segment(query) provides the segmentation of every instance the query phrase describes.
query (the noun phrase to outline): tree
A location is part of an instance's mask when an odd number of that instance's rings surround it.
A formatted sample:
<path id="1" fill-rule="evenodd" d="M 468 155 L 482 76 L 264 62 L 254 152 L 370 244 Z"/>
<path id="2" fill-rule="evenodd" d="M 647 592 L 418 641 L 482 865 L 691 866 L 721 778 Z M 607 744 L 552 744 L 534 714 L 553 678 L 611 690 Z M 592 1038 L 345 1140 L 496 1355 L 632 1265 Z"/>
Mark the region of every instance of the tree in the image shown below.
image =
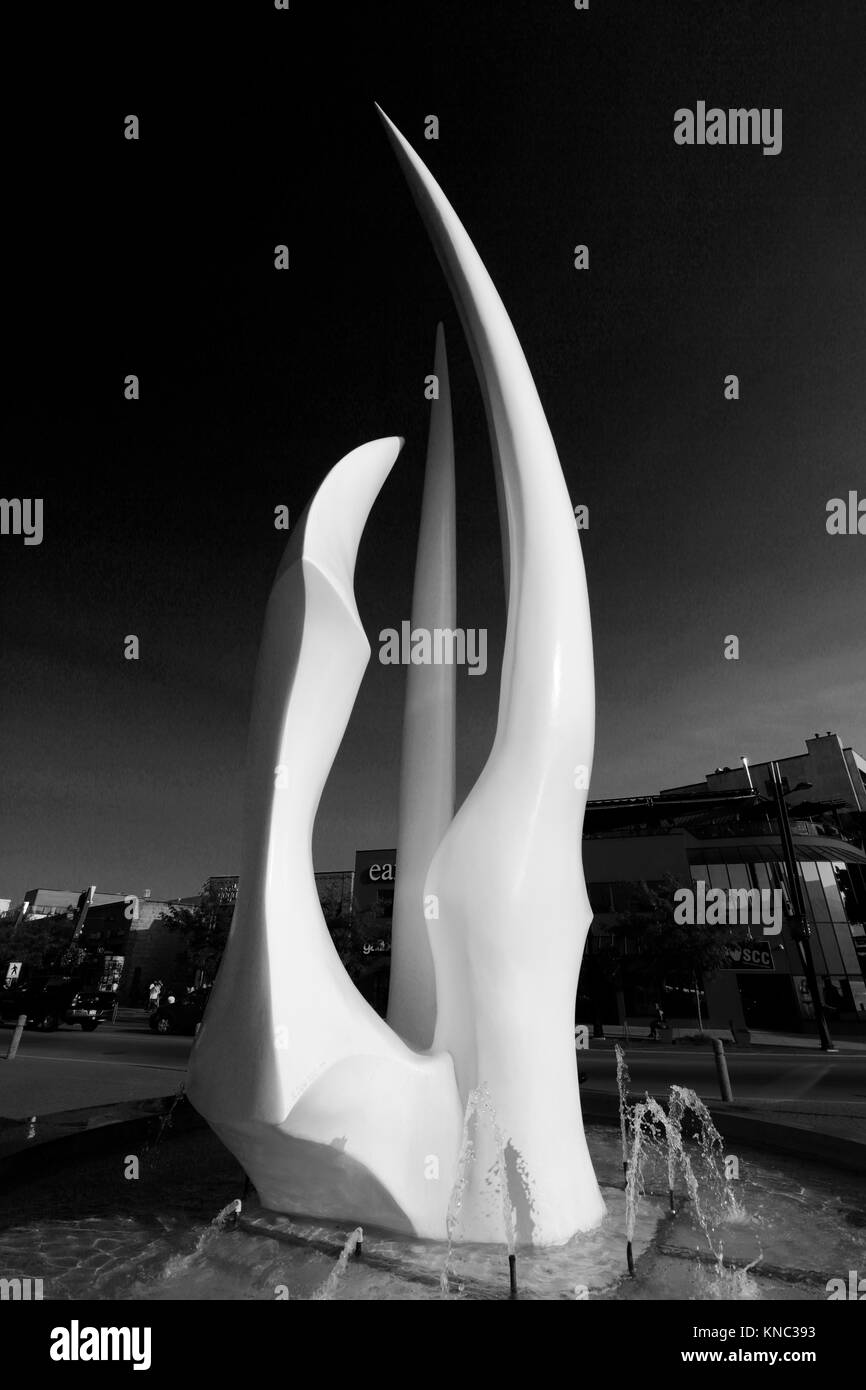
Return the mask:
<path id="1" fill-rule="evenodd" d="M 579 1009 L 588 1004 L 592 1011 L 593 1023 L 593 1037 L 604 1038 L 604 1009 L 610 989 L 621 990 L 623 957 L 617 945 L 601 945 L 591 933 L 588 937 L 581 967 L 577 1001 Z"/>
<path id="2" fill-rule="evenodd" d="M 5 978 L 9 962 L 19 961 L 30 971 L 60 964 L 63 956 L 69 950 L 72 925 L 68 917 L 62 916 L 26 919 L 16 928 L 16 919 L 12 918 L 0 924 L 0 984 Z"/>
<path id="3" fill-rule="evenodd" d="M 202 983 L 210 984 L 215 979 L 226 943 L 234 911 L 234 901 L 227 901 L 211 888 L 206 888 L 195 906 L 169 905 L 156 920 L 171 932 L 176 932 L 183 940 L 182 958 L 187 971 Z M 375 934 L 375 919 L 382 914 L 374 907 L 356 918 L 340 910 L 341 894 L 329 884 L 322 902 L 323 914 L 340 960 L 353 982 L 358 984 L 370 970 L 370 960 L 364 948 L 365 938 Z"/>
<path id="4" fill-rule="evenodd" d="M 357 932 L 352 918 L 344 914 L 329 919 L 326 923 L 341 962 L 347 973 L 354 983 L 358 986 L 369 962 L 363 952 L 363 943 Z"/>
<path id="5" fill-rule="evenodd" d="M 214 980 L 224 951 L 234 911 L 234 903 L 221 898 L 213 888 L 204 889 L 196 906 L 170 905 L 155 920 L 171 932 L 176 932 L 183 938 L 184 946 L 182 953 L 188 972 L 197 978 L 197 983 L 210 984 Z"/>
<path id="6" fill-rule="evenodd" d="M 674 919 L 674 895 L 683 885 L 669 872 L 660 884 L 652 888 L 645 882 L 634 884 L 635 907 L 618 917 L 613 932 L 623 945 L 623 974 L 633 983 L 650 983 L 660 995 L 676 976 L 686 976 L 695 995 L 699 1026 L 702 1027 L 698 981 L 728 965 L 727 945 L 735 938 L 728 924 L 679 924 Z"/>

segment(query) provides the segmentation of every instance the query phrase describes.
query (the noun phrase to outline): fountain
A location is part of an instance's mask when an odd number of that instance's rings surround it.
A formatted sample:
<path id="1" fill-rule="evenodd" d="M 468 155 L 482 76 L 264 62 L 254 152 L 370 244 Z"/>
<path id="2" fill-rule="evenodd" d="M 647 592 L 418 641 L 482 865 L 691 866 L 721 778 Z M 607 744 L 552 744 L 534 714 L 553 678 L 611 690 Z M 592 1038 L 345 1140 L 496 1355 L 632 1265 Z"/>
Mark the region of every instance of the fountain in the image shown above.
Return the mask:
<path id="1" fill-rule="evenodd" d="M 0 1219 L 0 1261 L 5 1277 L 41 1278 L 47 1299 L 63 1300 L 494 1300 L 512 1297 L 498 1167 L 487 1167 L 480 1181 L 491 1185 L 500 1210 L 498 1241 L 481 1244 L 460 1239 L 425 1240 L 364 1226 L 361 1242 L 356 1223 L 287 1217 L 262 1208 L 254 1193 L 240 1201 L 242 1178 L 235 1159 L 207 1128 L 182 1124 L 168 1132 L 158 1150 L 143 1149 L 139 1182 L 124 1182 L 122 1160 L 130 1141 L 119 1136 L 113 1150 L 71 1158 L 42 1175 L 30 1165 L 19 1181 L 6 1181 L 7 1201 Z M 824 1300 L 838 1272 L 861 1268 L 866 1207 L 862 1178 L 737 1147 L 740 1167 L 736 1204 L 725 1202 L 721 1186 L 713 1189 L 691 1111 L 681 1121 L 682 1144 L 699 1189 L 702 1223 L 692 1205 L 688 1172 L 678 1163 L 675 1169 L 676 1214 L 670 1214 L 668 1196 L 670 1151 L 663 1126 L 644 1098 L 629 1106 L 629 1158 L 633 1152 L 634 1108 L 644 1105 L 639 1174 L 635 1172 L 635 1191 L 644 1190 L 628 1212 L 622 1172 L 621 1134 L 617 1125 L 587 1125 L 587 1143 L 608 1210 L 602 1224 L 558 1247 L 515 1247 L 520 1300 Z M 627 1235 L 633 1240 L 634 1278 L 626 1272 Z M 470 1119 L 468 1137 L 474 1140 L 476 1120 Z"/>

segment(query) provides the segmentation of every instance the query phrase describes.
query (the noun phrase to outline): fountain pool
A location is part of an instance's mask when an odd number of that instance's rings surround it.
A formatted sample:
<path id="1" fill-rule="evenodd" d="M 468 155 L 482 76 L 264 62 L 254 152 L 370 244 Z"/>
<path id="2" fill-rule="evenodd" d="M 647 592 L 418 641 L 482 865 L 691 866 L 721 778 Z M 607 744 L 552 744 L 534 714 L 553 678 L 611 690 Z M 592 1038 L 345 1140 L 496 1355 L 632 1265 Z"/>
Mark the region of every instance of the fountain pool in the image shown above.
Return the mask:
<path id="1" fill-rule="evenodd" d="M 0 1265 L 6 1277 L 42 1278 L 45 1299 L 196 1300 L 489 1300 L 509 1297 L 507 1246 L 471 1246 L 407 1240 L 364 1230 L 362 1256 L 339 1258 L 354 1227 L 294 1220 L 261 1210 L 252 1193 L 243 1203 L 239 1221 L 211 1224 L 219 1211 L 241 1196 L 244 1178 L 235 1160 L 209 1130 L 167 1135 L 159 1145 L 138 1151 L 139 1178 L 126 1178 L 134 1148 L 74 1160 L 62 1169 L 8 1182 L 0 1230 Z M 714 1246 L 723 1248 L 723 1266 L 709 1248 L 681 1178 L 675 1189 L 676 1215 L 669 1212 L 667 1164 L 662 1154 L 648 1154 L 634 1225 L 635 1278 L 628 1278 L 625 1265 L 626 1212 L 620 1130 L 588 1125 L 589 1147 L 609 1211 L 603 1226 L 556 1249 L 517 1252 L 518 1288 L 521 1299 L 827 1299 L 826 1281 L 863 1266 L 866 1255 L 866 1183 L 857 1176 L 738 1148 L 740 1177 L 714 1228 Z"/>

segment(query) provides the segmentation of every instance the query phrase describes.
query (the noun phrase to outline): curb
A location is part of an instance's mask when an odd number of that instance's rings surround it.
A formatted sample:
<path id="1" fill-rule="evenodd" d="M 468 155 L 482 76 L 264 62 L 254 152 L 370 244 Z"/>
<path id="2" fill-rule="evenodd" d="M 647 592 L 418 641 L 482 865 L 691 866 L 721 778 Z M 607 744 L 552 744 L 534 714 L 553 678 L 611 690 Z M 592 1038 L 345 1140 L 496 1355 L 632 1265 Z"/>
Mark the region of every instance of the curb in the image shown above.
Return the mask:
<path id="1" fill-rule="evenodd" d="M 183 1093 L 167 1096 L 86 1108 L 35 1117 L 35 1133 L 28 1138 L 33 1121 L 0 1119 L 0 1177 L 11 1178 L 86 1153 L 104 1151 L 120 1140 L 145 1138 L 150 1143 L 163 1131 L 185 1132 L 208 1127 Z M 796 1158 L 805 1158 L 861 1175 L 866 1174 L 866 1144 L 758 1116 L 745 1107 L 717 1102 L 705 1102 L 716 1127 L 725 1139 Z M 619 1124 L 619 1098 L 615 1094 L 581 1088 L 581 1106 L 585 1120 L 608 1124 Z M 655 1097 L 663 1104 L 667 1095 Z"/>
<path id="2" fill-rule="evenodd" d="M 739 1141 L 752 1147 L 782 1154 L 790 1158 L 806 1158 L 861 1175 L 866 1174 L 866 1145 L 858 1140 L 843 1138 L 765 1118 L 740 1105 L 704 1101 L 714 1123 L 725 1140 Z M 605 1123 L 619 1123 L 619 1098 L 615 1094 L 581 1088 L 581 1107 L 585 1119 Z M 654 1096 L 663 1105 L 668 1100 L 667 1094 Z"/>
<path id="3" fill-rule="evenodd" d="M 110 1150 L 118 1141 L 145 1140 L 148 1146 L 169 1129 L 180 1132 L 206 1127 L 206 1123 L 183 1094 L 85 1108 L 35 1117 L 35 1121 L 0 1118 L 0 1178 L 12 1180 L 64 1164 L 69 1158 Z"/>

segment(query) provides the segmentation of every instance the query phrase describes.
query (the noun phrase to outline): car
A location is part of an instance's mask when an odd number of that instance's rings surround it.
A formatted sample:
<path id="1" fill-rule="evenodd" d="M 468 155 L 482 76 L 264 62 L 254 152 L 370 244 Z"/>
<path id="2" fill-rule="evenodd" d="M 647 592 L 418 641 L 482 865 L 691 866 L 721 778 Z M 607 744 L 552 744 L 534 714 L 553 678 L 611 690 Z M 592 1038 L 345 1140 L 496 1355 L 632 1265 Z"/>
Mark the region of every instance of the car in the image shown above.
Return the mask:
<path id="1" fill-rule="evenodd" d="M 91 988 L 77 990 L 63 1016 L 64 1021 L 73 1025 L 79 1022 L 83 1031 L 94 1031 L 101 1022 L 113 1022 L 116 1016 L 117 996 L 111 991 L 101 991 Z"/>
<path id="2" fill-rule="evenodd" d="M 38 1028 L 44 1031 L 53 1031 L 59 1026 L 75 992 L 74 986 L 29 984 L 25 986 L 2 991 L 0 998 L 0 1021 L 14 1026 L 22 1014 L 26 1017 L 26 1027 Z"/>
<path id="3" fill-rule="evenodd" d="M 191 1035 L 196 1033 L 198 1025 L 202 1020 L 210 993 L 210 988 L 193 990 L 171 1002 L 160 1005 L 150 1016 L 149 1025 L 152 1031 L 164 1035 L 177 1033 Z"/>
<path id="4" fill-rule="evenodd" d="M 0 1023 L 14 1026 L 22 1014 L 26 1016 L 26 1027 L 54 1032 L 63 1022 L 71 1025 L 80 1024 L 83 1031 L 94 1031 L 102 1021 L 113 1021 L 117 997 L 113 994 L 82 986 L 77 981 L 61 980 L 37 982 L 15 988 L 0 990 Z"/>

